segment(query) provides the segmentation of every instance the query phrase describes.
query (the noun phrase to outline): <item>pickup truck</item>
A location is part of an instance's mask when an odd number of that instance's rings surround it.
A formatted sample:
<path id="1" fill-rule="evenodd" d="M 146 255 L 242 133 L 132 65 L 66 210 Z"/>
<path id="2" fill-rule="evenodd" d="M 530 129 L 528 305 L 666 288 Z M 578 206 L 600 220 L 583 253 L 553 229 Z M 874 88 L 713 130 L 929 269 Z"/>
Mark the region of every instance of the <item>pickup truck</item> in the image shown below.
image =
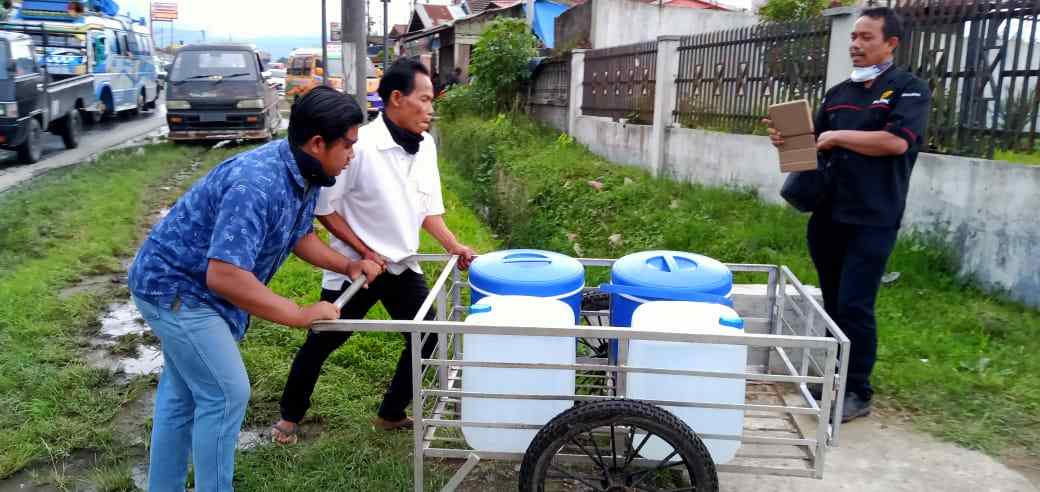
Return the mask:
<path id="1" fill-rule="evenodd" d="M 93 75 L 80 75 L 56 81 L 47 73 L 46 66 L 37 63 L 31 37 L 25 34 L 4 31 L 0 31 L 0 148 L 17 151 L 19 160 L 23 163 L 33 163 L 39 161 L 42 155 L 42 132 L 46 130 L 61 136 L 66 147 L 71 149 L 78 146 L 82 129 L 82 110 L 93 107 L 96 103 Z"/>

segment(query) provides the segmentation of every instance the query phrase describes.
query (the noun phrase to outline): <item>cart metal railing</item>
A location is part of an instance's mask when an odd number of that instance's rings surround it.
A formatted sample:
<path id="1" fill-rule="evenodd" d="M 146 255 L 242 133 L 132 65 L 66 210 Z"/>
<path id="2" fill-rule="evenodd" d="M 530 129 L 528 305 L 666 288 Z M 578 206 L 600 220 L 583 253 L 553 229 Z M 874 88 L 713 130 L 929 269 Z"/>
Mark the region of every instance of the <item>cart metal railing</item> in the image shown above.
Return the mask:
<path id="1" fill-rule="evenodd" d="M 738 278 L 765 277 L 765 289 L 753 296 L 734 295 L 734 307 L 745 321 L 744 334 L 723 335 L 687 334 L 664 326 L 638 329 L 609 326 L 609 310 L 582 310 L 588 324 L 565 328 L 469 325 L 462 322 L 467 312 L 468 287 L 453 255 L 417 255 L 420 262 L 444 266 L 413 321 L 343 320 L 317 322 L 311 329 L 318 331 L 403 332 L 411 336 L 414 428 L 414 483 L 416 492 L 422 492 L 425 458 L 450 458 L 467 460 L 444 489 L 453 490 L 481 459 L 520 461 L 524 454 L 470 450 L 460 428 L 538 429 L 543 426 L 498 422 L 461 421 L 461 398 L 572 401 L 576 403 L 626 398 L 623 374 L 639 373 L 745 379 L 747 400 L 742 404 L 655 400 L 645 402 L 664 407 L 687 407 L 744 411 L 744 427 L 742 436 L 698 434 L 701 439 L 740 439 L 741 447 L 733 461 L 717 466 L 718 471 L 801 477 L 822 478 L 827 448 L 838 445 L 842 397 L 848 361 L 849 341 L 813 295 L 786 266 L 739 264 L 727 265 Z M 616 340 L 619 348 L 615 362 L 599 354 L 579 354 L 575 364 L 551 364 L 462 361 L 463 339 L 467 334 L 563 337 L 597 341 Z M 628 365 L 629 343 L 636 340 L 742 345 L 748 348 L 748 364 L 745 373 L 638 368 Z M 552 395 L 463 392 L 462 373 L 469 368 L 551 369 L 575 370 L 579 379 L 574 395 Z M 613 259 L 578 259 L 588 270 L 611 267 Z M 438 338 L 430 357 L 424 357 L 421 350 L 430 335 Z M 562 452 L 554 458 L 561 461 L 580 461 L 589 457 Z M 822 399 L 818 403 L 810 393 L 809 384 L 822 387 Z M 635 466 L 652 466 L 653 460 L 635 459 Z M 435 306 L 436 321 L 422 321 Z"/>

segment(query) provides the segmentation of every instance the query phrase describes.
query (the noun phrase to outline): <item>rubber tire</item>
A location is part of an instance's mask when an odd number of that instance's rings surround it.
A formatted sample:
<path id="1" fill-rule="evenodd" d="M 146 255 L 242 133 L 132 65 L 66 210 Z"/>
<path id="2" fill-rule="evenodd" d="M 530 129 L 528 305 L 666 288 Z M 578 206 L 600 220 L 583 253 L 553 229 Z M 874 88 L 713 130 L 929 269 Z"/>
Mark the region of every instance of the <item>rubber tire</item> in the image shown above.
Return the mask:
<path id="1" fill-rule="evenodd" d="M 114 104 L 114 100 L 113 96 L 111 92 L 107 90 L 103 92 L 101 101 L 105 106 L 105 108 L 100 114 L 101 121 L 112 119 L 116 114 Z"/>
<path id="2" fill-rule="evenodd" d="M 21 163 L 30 164 L 38 162 L 42 156 L 42 129 L 39 121 L 35 118 L 29 118 L 29 124 L 28 133 L 25 140 L 17 149 L 18 159 Z"/>
<path id="3" fill-rule="evenodd" d="M 62 126 L 62 138 L 66 149 L 73 149 L 78 147 L 83 128 L 83 125 L 79 110 L 73 110 L 65 117 Z"/>
<path id="4" fill-rule="evenodd" d="M 81 120 L 88 125 L 96 125 L 101 123 L 102 119 L 102 114 L 97 111 L 91 111 L 81 110 Z"/>
<path id="5" fill-rule="evenodd" d="M 571 408 L 554 418 L 539 431 L 526 451 L 520 468 L 519 492 L 542 492 L 544 485 L 544 472 L 557 450 L 573 436 L 610 424 L 632 423 L 652 432 L 673 447 L 686 462 L 691 480 L 697 491 L 718 492 L 719 486 L 716 468 L 707 449 L 699 437 L 683 422 L 667 411 L 654 405 L 636 400 L 619 399 L 593 402 Z"/>
<path id="6" fill-rule="evenodd" d="M 135 117 L 139 116 L 142 112 L 144 108 L 145 104 L 145 96 L 143 92 L 142 92 L 137 95 L 135 108 L 128 111 L 128 112 L 131 117 Z"/>

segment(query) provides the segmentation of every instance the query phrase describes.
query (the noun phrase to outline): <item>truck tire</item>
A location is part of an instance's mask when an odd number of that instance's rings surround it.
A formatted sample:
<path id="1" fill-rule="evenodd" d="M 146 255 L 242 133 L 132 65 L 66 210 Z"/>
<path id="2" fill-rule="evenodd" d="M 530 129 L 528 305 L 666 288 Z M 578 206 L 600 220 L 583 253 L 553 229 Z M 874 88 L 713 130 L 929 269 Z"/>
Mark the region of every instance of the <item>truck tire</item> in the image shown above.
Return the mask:
<path id="1" fill-rule="evenodd" d="M 82 121 L 78 110 L 72 110 L 64 119 L 62 125 L 62 130 L 61 134 L 64 144 L 67 149 L 73 149 L 78 147 L 82 130 Z"/>
<path id="2" fill-rule="evenodd" d="M 546 486 L 546 481 L 563 480 L 558 486 L 567 487 L 579 482 L 595 490 L 695 490 L 699 492 L 717 492 L 719 487 L 716 469 L 709 452 L 701 440 L 686 424 L 664 409 L 638 400 L 617 399 L 594 402 L 573 407 L 554 418 L 539 431 L 526 451 L 520 469 L 519 492 L 540 492 L 559 489 Z M 653 435 L 670 445 L 674 452 L 656 465 L 654 469 L 638 467 L 632 462 L 647 439 L 636 439 L 635 428 L 647 436 Z M 555 458 L 565 447 L 578 448 L 567 451 L 573 454 L 589 453 L 590 463 L 585 470 L 568 471 L 555 462 Z M 659 481 L 688 482 L 688 484 L 669 484 L 660 489 Z M 628 429 L 627 436 L 617 436 L 617 431 Z"/>
<path id="3" fill-rule="evenodd" d="M 29 164 L 38 162 L 42 156 L 42 129 L 39 121 L 35 118 L 30 118 L 26 138 L 24 142 L 17 147 L 18 158 L 21 163 Z"/>

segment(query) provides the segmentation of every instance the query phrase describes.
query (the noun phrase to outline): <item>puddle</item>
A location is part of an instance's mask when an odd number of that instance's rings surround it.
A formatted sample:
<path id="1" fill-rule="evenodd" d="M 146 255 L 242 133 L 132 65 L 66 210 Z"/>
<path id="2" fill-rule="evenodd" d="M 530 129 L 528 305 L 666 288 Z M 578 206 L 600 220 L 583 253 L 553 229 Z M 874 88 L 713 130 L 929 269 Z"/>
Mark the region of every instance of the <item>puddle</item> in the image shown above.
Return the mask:
<path id="1" fill-rule="evenodd" d="M 131 469 L 131 478 L 136 488 L 143 491 L 147 489 L 148 465 L 145 463 L 137 463 Z"/>
<path id="2" fill-rule="evenodd" d="M 115 277 L 111 275 L 98 275 L 85 278 L 73 286 L 64 289 L 59 292 L 59 299 L 66 300 L 76 295 L 83 294 L 99 294 L 105 291 L 112 286 L 121 283 L 120 277 Z"/>
<path id="3" fill-rule="evenodd" d="M 129 302 L 123 303 L 113 303 L 108 306 L 108 311 L 101 319 L 101 325 L 100 334 L 103 336 L 116 338 L 127 335 L 134 334 L 142 334 L 149 330 L 136 306 Z"/>
<path id="4" fill-rule="evenodd" d="M 244 429 L 240 431 L 237 448 L 242 451 L 249 451 L 265 444 L 269 441 L 270 437 L 267 430 L 255 429 Z"/>
<path id="5" fill-rule="evenodd" d="M 126 376 L 122 383 L 128 382 L 130 377 L 160 374 L 163 364 L 163 358 L 158 347 L 144 343 L 137 344 L 131 355 L 114 354 L 111 350 L 117 346 L 121 337 L 145 335 L 151 331 L 134 305 L 130 302 L 111 303 L 106 313 L 100 319 L 101 327 L 98 335 L 89 339 L 90 349 L 85 356 L 89 365 Z"/>

